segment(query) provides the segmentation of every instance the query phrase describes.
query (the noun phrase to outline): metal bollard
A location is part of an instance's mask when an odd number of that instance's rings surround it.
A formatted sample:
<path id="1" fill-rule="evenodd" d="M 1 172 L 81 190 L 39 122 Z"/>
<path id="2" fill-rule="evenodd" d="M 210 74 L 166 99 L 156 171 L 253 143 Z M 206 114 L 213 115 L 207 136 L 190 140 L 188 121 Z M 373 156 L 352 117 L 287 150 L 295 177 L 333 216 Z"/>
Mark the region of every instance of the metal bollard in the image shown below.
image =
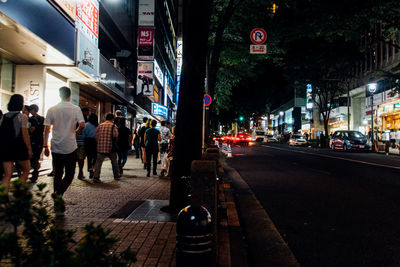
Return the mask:
<path id="1" fill-rule="evenodd" d="M 213 250 L 213 237 L 212 230 L 211 215 L 205 207 L 196 205 L 189 205 L 180 211 L 178 215 L 176 228 L 177 234 L 177 244 L 176 263 L 178 267 L 183 266 L 213 266 L 214 253 Z"/>

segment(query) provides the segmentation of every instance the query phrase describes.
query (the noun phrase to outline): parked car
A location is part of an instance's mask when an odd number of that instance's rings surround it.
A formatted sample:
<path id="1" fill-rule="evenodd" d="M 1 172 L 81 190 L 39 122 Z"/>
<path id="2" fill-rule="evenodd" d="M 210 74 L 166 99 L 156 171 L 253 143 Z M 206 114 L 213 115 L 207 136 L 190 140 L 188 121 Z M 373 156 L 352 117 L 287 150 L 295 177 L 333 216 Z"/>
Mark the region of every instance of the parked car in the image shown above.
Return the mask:
<path id="1" fill-rule="evenodd" d="M 289 140 L 289 146 L 303 146 L 307 145 L 307 141 L 303 135 L 299 134 L 292 134 Z"/>
<path id="2" fill-rule="evenodd" d="M 249 134 L 245 133 L 238 133 L 237 135 L 233 136 L 232 137 L 232 142 L 235 144 L 244 145 L 248 145 L 251 140 L 252 142 L 252 138 Z"/>
<path id="3" fill-rule="evenodd" d="M 345 151 L 354 150 L 359 150 L 368 151 L 372 148 L 370 142 L 365 135 L 358 131 L 336 131 L 332 136 L 330 142 L 330 148 L 333 150 L 341 150 Z"/>
<path id="4" fill-rule="evenodd" d="M 272 135 L 268 135 L 264 138 L 264 142 L 271 143 L 275 143 L 279 142 L 278 138 L 276 136 Z"/>

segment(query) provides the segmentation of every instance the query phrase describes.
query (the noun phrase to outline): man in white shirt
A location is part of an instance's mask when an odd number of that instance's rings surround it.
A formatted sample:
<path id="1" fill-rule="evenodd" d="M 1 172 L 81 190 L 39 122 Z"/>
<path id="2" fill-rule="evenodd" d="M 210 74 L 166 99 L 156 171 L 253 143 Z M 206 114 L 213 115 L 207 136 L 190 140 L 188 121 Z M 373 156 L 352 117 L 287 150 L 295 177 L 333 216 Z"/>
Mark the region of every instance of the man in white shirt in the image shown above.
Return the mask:
<path id="1" fill-rule="evenodd" d="M 81 109 L 70 102 L 71 98 L 71 90 L 67 87 L 61 87 L 59 91 L 61 102 L 49 109 L 45 121 L 44 141 L 45 155 L 49 156 L 50 152 L 47 144 L 51 125 L 52 125 L 52 133 L 51 148 L 54 171 L 54 192 L 51 196 L 56 199 L 58 196 L 62 196 L 72 182 L 74 177 L 77 159 L 76 149 L 77 151 L 76 134 L 81 132 L 85 127 L 85 121 Z M 65 176 L 63 177 L 65 167 Z M 77 128 L 77 124 L 80 126 Z"/>

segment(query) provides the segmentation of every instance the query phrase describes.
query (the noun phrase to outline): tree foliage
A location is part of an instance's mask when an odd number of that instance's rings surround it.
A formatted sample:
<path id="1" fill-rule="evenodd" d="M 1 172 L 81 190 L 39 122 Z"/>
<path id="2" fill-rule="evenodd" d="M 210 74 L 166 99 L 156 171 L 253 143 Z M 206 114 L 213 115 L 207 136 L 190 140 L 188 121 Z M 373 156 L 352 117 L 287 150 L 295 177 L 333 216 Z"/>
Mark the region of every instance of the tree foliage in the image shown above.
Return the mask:
<path id="1" fill-rule="evenodd" d="M 5 217 L 5 221 L 12 226 L 11 230 L 7 229 L 7 224 L 0 233 L 0 263 L 5 261 L 15 266 L 79 266 L 83 267 L 94 266 L 127 266 L 136 261 L 136 254 L 129 248 L 119 255 L 110 253 L 113 247 L 118 240 L 110 235 L 110 230 L 105 230 L 100 226 L 96 226 L 92 223 L 85 226 L 83 238 L 79 242 L 75 250 L 70 249 L 70 246 L 76 244 L 73 235 L 74 231 L 70 230 L 66 230 L 60 227 L 60 222 L 53 216 L 49 210 L 50 205 L 46 197 L 47 193 L 46 188 L 46 184 L 38 184 L 36 189 L 33 194 L 27 186 L 17 180 L 12 182 L 11 193 L 10 197 L 2 185 L 0 188 L 0 211 Z"/>

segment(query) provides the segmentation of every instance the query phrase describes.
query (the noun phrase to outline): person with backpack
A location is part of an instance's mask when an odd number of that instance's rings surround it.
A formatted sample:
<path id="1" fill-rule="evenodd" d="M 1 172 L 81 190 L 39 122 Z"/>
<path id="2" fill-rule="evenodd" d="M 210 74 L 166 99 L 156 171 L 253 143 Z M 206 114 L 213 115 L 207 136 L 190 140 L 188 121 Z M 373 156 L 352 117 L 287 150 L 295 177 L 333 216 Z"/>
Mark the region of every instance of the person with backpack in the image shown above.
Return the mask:
<path id="1" fill-rule="evenodd" d="M 30 167 L 30 159 L 32 156 L 32 149 L 28 131 L 28 117 L 21 113 L 24 106 L 24 99 L 22 95 L 18 94 L 12 95 L 8 104 L 8 108 L 9 112 L 4 115 L 1 121 L 0 130 L 0 159 L 2 163 L 4 171 L 4 175 L 2 181 L 7 193 L 8 192 L 15 162 L 17 162 L 21 168 L 21 172 L 19 178 L 22 183 L 26 183 L 29 175 Z"/>

